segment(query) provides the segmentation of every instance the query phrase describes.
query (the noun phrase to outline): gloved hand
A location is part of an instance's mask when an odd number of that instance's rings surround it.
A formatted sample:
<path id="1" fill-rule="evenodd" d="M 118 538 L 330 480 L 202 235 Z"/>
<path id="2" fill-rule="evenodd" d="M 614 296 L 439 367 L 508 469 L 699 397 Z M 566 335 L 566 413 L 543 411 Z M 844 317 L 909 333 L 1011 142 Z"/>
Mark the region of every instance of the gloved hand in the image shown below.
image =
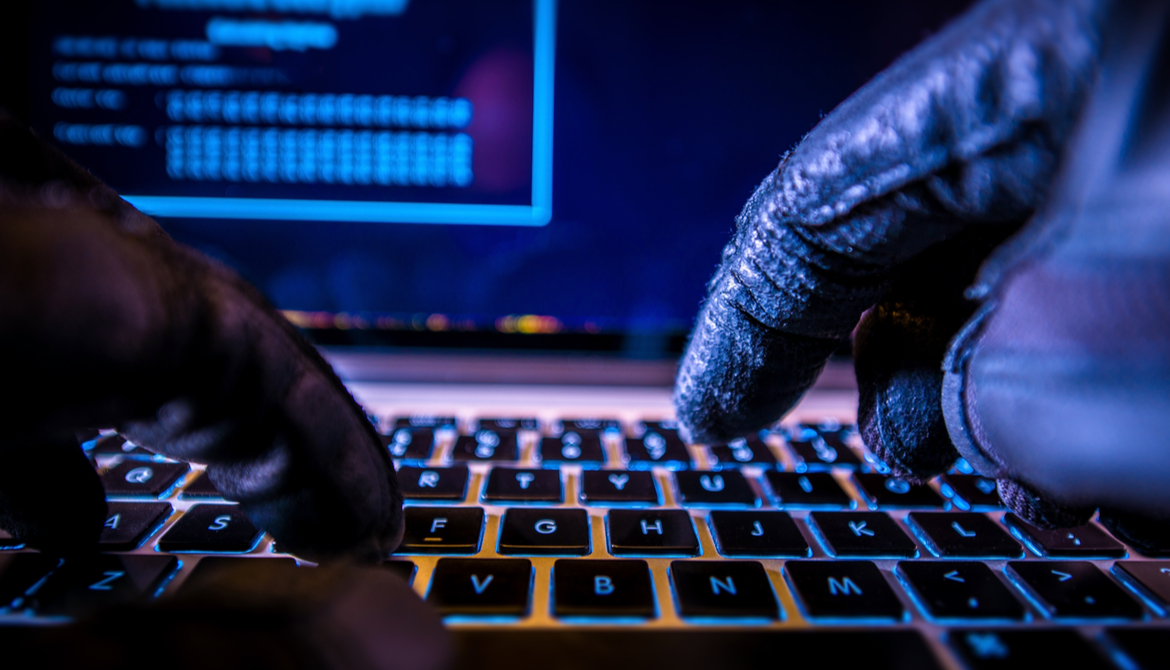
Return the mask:
<path id="1" fill-rule="evenodd" d="M 401 498 L 391 460 L 363 412 L 319 354 L 256 291 L 228 269 L 171 240 L 156 223 L 130 206 L 101 182 L 0 112 L 0 349 L 6 353 L 3 379 L 8 392 L 0 406 L 0 527 L 45 551 L 62 553 L 94 547 L 105 517 L 104 493 L 97 475 L 78 447 L 73 431 L 85 427 L 114 427 L 141 446 L 168 457 L 208 464 L 207 474 L 225 498 L 239 502 L 244 513 L 289 552 L 315 560 L 343 556 L 374 561 L 394 551 L 403 533 Z"/>
<path id="2" fill-rule="evenodd" d="M 759 186 L 739 217 L 682 361 L 674 393 L 678 417 L 697 442 L 719 442 L 770 425 L 792 407 L 818 376 L 826 360 L 853 333 L 861 437 L 900 476 L 919 482 L 943 471 L 962 453 L 982 474 L 998 479 L 1001 498 L 1029 522 L 1046 527 L 1084 523 L 1099 506 L 1104 521 L 1133 543 L 1170 528 L 1170 448 L 1170 283 L 1170 83 L 1166 2 L 1091 0 L 991 0 L 981 3 L 886 70 L 824 118 Z"/>

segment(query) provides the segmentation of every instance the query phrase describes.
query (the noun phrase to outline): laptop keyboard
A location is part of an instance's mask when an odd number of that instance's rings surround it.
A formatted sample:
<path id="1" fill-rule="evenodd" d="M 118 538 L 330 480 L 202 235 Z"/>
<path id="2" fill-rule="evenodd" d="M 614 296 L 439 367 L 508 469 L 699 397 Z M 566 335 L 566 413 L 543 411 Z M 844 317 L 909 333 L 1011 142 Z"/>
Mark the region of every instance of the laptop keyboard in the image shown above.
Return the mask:
<path id="1" fill-rule="evenodd" d="M 887 477 L 888 470 L 863 448 L 852 426 L 832 419 L 813 424 L 789 424 L 725 446 L 686 445 L 671 421 L 568 417 L 540 421 L 526 417 L 380 417 L 384 444 L 394 458 L 406 504 L 404 541 L 387 565 L 440 610 L 455 630 L 636 630 L 782 633 L 815 630 L 832 631 L 842 645 L 879 630 L 920 637 L 942 667 L 988 667 L 1002 661 L 1037 665 L 1079 649 L 1104 667 L 1141 668 L 1153 638 L 1170 634 L 1170 561 L 1143 556 L 1096 524 L 1056 531 L 1036 530 L 1002 508 L 992 483 L 963 465 L 924 486 Z M 110 503 L 98 558 L 60 562 L 8 540 L 0 554 L 0 624 L 67 620 L 128 599 L 156 597 L 179 588 L 200 561 L 289 559 L 216 492 L 200 467 L 165 461 L 111 434 L 83 445 L 101 474 Z"/>

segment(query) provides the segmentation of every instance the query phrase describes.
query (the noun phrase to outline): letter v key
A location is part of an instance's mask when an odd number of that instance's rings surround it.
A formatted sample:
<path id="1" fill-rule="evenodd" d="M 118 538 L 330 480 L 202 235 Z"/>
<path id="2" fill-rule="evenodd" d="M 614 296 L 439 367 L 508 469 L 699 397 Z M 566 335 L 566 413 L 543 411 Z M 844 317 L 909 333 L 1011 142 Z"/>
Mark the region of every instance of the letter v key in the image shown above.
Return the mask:
<path id="1" fill-rule="evenodd" d="M 490 584 L 493 579 L 494 575 L 489 575 L 481 582 L 478 575 L 472 574 L 471 579 L 474 589 L 477 595 L 482 594 Z"/>

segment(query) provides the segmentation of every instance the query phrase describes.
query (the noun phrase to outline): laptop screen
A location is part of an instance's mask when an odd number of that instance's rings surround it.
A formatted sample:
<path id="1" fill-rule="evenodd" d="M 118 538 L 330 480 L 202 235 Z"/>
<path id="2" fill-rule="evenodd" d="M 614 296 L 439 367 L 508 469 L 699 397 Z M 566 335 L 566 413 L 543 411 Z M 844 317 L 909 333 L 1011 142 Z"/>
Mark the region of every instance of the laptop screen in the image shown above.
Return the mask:
<path id="1" fill-rule="evenodd" d="M 960 0 L 800 2 L 642 2 L 586 0 L 235 0 L 39 0 L 30 11 L 27 112 L 32 125 L 184 241 L 236 268 L 321 342 L 434 344 L 484 342 L 508 346 L 643 347 L 643 353 L 678 351 L 740 209 L 756 184 L 822 115 L 968 3 Z"/>

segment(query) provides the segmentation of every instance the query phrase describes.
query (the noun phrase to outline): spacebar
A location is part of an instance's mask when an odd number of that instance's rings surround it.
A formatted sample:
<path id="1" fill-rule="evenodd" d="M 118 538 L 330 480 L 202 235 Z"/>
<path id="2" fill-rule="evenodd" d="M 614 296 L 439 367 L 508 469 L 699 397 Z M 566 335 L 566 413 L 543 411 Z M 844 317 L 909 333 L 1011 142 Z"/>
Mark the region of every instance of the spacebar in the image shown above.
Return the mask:
<path id="1" fill-rule="evenodd" d="M 920 635 L 910 630 L 856 631 L 743 631 L 721 630 L 704 631 L 598 630 L 487 630 L 453 629 L 458 654 L 456 668 L 463 670 L 518 670 L 556 668 L 563 670 L 641 670 L 657 667 L 679 670 L 744 669 L 788 667 L 845 667 L 850 664 L 870 670 L 889 668 L 939 668 L 939 664 Z"/>

